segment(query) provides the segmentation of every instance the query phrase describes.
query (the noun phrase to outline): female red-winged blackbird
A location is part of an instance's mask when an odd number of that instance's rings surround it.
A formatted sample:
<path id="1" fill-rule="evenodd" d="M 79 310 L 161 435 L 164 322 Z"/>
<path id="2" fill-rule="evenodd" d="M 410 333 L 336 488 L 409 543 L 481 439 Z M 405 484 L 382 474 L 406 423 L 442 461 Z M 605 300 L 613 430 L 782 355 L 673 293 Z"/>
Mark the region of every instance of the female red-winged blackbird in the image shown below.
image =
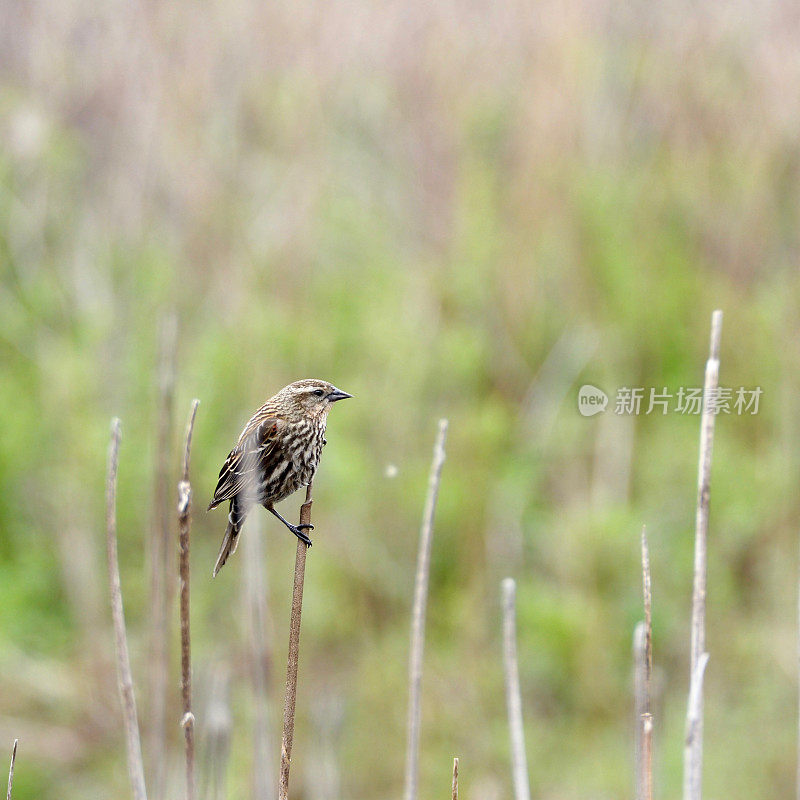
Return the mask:
<path id="1" fill-rule="evenodd" d="M 252 505 L 260 504 L 278 518 L 299 538 L 310 546 L 311 540 L 302 528 L 314 529 L 312 525 L 291 525 L 272 506 L 311 482 L 320 459 L 328 415 L 333 402 L 353 396 L 336 388 L 330 382 L 314 379 L 304 379 L 286 386 L 257 410 L 243 430 L 234 449 L 229 454 L 219 474 L 219 480 L 209 510 L 229 499 L 230 505 L 227 527 L 213 572 L 214 577 L 236 549 L 241 528 Z"/>

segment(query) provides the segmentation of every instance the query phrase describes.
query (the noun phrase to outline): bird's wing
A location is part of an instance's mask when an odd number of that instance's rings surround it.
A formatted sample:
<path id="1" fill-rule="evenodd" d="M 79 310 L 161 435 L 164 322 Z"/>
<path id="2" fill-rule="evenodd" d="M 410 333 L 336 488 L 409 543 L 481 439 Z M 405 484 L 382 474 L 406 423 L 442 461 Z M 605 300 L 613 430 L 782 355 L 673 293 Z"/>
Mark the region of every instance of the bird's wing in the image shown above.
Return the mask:
<path id="1" fill-rule="evenodd" d="M 219 473 L 219 479 L 209 510 L 223 502 L 232 498 L 240 492 L 256 486 L 256 471 L 275 445 L 278 432 L 284 423 L 280 419 L 273 417 L 264 417 L 256 415 L 247 425 L 236 446 L 229 454 Z"/>

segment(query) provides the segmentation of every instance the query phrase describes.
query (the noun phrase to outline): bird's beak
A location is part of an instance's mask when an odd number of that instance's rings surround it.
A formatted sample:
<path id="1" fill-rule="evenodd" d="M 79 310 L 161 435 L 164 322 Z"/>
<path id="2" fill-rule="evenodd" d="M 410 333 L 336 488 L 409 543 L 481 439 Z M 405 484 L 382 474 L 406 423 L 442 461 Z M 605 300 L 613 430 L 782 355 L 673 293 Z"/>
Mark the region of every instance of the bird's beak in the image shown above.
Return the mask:
<path id="1" fill-rule="evenodd" d="M 331 402 L 335 402 L 344 399 L 353 397 L 352 395 L 337 389 L 335 389 L 327 395 L 327 399 Z"/>

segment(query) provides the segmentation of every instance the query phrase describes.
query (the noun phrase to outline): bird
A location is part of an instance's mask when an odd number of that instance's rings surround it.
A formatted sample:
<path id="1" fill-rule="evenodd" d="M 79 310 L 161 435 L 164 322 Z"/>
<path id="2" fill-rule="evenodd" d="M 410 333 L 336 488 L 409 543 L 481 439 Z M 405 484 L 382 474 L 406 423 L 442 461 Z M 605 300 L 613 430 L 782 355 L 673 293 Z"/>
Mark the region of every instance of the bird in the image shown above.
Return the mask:
<path id="1" fill-rule="evenodd" d="M 245 518 L 254 505 L 262 505 L 309 547 L 313 543 L 305 530 L 314 530 L 311 524 L 292 525 L 273 506 L 303 486 L 310 484 L 318 466 L 323 447 L 326 443 L 325 434 L 328 415 L 334 403 L 353 396 L 325 380 L 302 379 L 285 386 L 256 411 L 245 426 L 235 446 L 230 452 L 221 468 L 215 492 L 208 507 L 209 511 L 226 501 L 230 501 L 227 526 L 212 574 L 216 576 L 229 557 L 235 552 Z"/>

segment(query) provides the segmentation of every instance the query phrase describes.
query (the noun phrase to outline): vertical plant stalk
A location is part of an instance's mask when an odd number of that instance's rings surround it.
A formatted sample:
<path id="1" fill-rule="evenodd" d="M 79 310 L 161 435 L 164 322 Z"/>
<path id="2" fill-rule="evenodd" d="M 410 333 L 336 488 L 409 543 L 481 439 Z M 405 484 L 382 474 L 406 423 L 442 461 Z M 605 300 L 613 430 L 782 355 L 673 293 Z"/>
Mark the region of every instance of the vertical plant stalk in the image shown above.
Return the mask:
<path id="1" fill-rule="evenodd" d="M 178 485 L 178 501 L 180 597 L 181 669 L 181 686 L 183 709 L 181 723 L 184 733 L 185 744 L 186 800 L 194 800 L 196 795 L 195 786 L 195 772 L 194 717 L 192 710 L 192 682 L 190 616 L 190 542 L 192 493 L 189 475 L 191 444 L 194 424 L 199 401 L 194 398 L 186 428 L 182 478 Z"/>
<path id="2" fill-rule="evenodd" d="M 515 800 L 530 800 L 530 794 L 524 736 L 516 641 L 516 621 L 515 604 L 516 584 L 512 578 L 505 578 L 502 583 L 503 637 L 503 651 L 506 697 L 512 756 L 512 770 Z"/>
<path id="3" fill-rule="evenodd" d="M 708 653 L 703 653 L 700 657 L 696 668 L 691 679 L 686 722 L 684 757 L 685 761 L 691 760 L 698 734 L 702 733 L 702 719 L 703 711 L 702 694 L 704 674 L 709 657 Z M 685 769 L 684 775 L 683 796 L 685 800 L 699 800 L 701 793 L 700 774 Z"/>
<path id="4" fill-rule="evenodd" d="M 705 649 L 705 621 L 707 570 L 707 539 L 709 507 L 710 482 L 716 409 L 712 400 L 718 388 L 720 343 L 722 323 L 722 311 L 717 310 L 712 313 L 709 358 L 706 364 L 699 454 L 692 609 L 690 671 L 690 694 L 700 692 L 697 702 L 697 718 L 694 723 L 691 748 L 686 747 L 684 765 L 684 792 L 691 787 L 692 795 L 684 794 L 684 800 L 699 800 L 701 795 L 702 775 L 703 718 L 703 699 L 701 689 L 695 689 L 691 682 L 698 678 L 702 682 L 702 672 L 697 668 Z"/>
<path id="5" fill-rule="evenodd" d="M 633 637 L 634 678 L 635 736 L 634 781 L 636 800 L 643 800 L 644 795 L 643 782 L 644 769 L 643 764 L 643 726 L 642 721 L 646 706 L 645 691 L 645 664 L 646 658 L 645 635 L 645 624 L 643 620 L 635 625 Z"/>
<path id="6" fill-rule="evenodd" d="M 106 499 L 107 555 L 112 616 L 115 635 L 118 682 L 126 737 L 128 768 L 134 800 L 146 800 L 146 792 L 139 730 L 127 642 L 117 551 L 116 522 L 116 494 L 119 446 L 121 435 L 119 418 L 113 418 L 111 428 L 111 439 L 109 448 Z"/>
<path id="7" fill-rule="evenodd" d="M 421 689 L 425 623 L 433 527 L 442 469 L 445 459 L 445 443 L 448 426 L 447 419 L 440 419 L 434 448 L 420 533 L 412 615 L 409 667 L 409 699 L 404 800 L 416 800 L 417 795 L 420 722 Z"/>
<path id="8" fill-rule="evenodd" d="M 295 710 L 299 653 L 299 642 L 307 546 L 299 537 L 297 543 L 290 622 L 290 634 L 285 693 L 283 731 L 279 780 L 279 800 L 288 800 L 289 779 L 294 731 Z M 300 525 L 310 525 L 312 501 L 312 484 L 309 483 L 306 490 L 306 498 L 300 509 Z"/>
<path id="9" fill-rule="evenodd" d="M 7 800 L 11 800 L 12 795 L 13 781 L 15 762 L 18 744 L 18 739 L 15 739 L 12 750 L 10 764 L 7 788 Z"/>
<path id="10" fill-rule="evenodd" d="M 166 578 L 174 573 L 172 519 L 168 493 L 173 422 L 177 328 L 175 314 L 168 314 L 162 319 L 159 331 L 158 404 L 153 520 L 149 551 L 151 575 L 150 599 L 151 649 L 149 680 L 149 711 L 148 760 L 151 770 L 151 790 L 157 799 L 164 797 L 166 772 L 166 716 L 169 654 L 167 621 L 170 617 L 171 597 L 168 589 L 173 583 Z"/>
<path id="11" fill-rule="evenodd" d="M 459 760 L 456 756 L 453 761 L 452 791 L 452 800 L 458 800 L 458 772 Z"/>
<path id="12" fill-rule="evenodd" d="M 642 578 L 643 582 L 644 622 L 637 626 L 635 640 L 637 672 L 636 687 L 637 727 L 638 731 L 637 766 L 637 796 L 642 800 L 652 800 L 653 785 L 652 778 L 652 736 L 653 722 L 651 704 L 651 680 L 653 659 L 652 652 L 652 605 L 649 551 L 645 528 L 643 526 L 641 539 Z"/>

